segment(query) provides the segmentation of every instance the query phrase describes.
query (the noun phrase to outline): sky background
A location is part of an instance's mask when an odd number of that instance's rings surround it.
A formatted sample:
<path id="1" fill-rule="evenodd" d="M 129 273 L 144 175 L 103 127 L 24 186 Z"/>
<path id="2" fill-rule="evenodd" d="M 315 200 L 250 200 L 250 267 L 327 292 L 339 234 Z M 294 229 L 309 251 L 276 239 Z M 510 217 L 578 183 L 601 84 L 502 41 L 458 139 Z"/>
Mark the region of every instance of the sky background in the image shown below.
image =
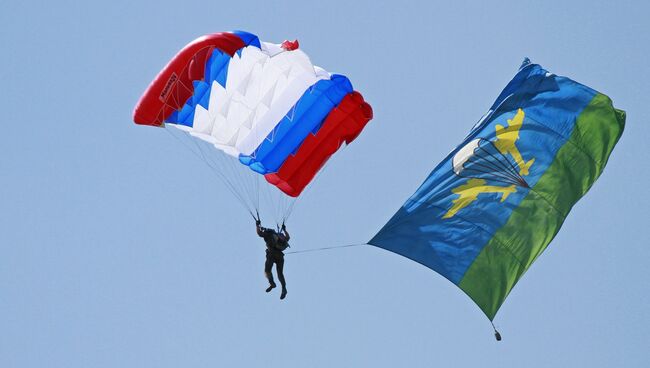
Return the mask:
<path id="1" fill-rule="evenodd" d="M 646 367 L 650 356 L 650 260 L 649 210 L 650 67 L 649 5 L 640 1 L 380 2 L 374 1 L 248 1 L 244 2 L 4 1 L 0 3 L 0 300 L 0 367 L 395 367 L 476 366 L 487 367 Z M 263 273 L 264 245 L 254 232 L 252 220 L 209 169 L 161 129 L 133 125 L 131 112 L 141 93 L 166 62 L 189 41 L 203 34 L 234 29 L 248 30 L 271 42 L 297 38 L 316 65 L 348 75 L 374 108 L 375 118 L 360 137 L 334 160 L 297 205 L 289 224 L 294 250 L 362 242 L 370 239 L 491 105 L 526 56 L 556 74 L 569 76 L 610 96 L 617 107 L 627 111 L 627 126 L 601 178 L 571 212 L 558 236 L 511 293 L 495 319 L 504 341 L 496 343 L 488 320 L 463 292 L 435 272 L 390 252 L 368 246 L 286 256 L 289 297 L 280 303 L 278 293 L 266 294 Z"/>

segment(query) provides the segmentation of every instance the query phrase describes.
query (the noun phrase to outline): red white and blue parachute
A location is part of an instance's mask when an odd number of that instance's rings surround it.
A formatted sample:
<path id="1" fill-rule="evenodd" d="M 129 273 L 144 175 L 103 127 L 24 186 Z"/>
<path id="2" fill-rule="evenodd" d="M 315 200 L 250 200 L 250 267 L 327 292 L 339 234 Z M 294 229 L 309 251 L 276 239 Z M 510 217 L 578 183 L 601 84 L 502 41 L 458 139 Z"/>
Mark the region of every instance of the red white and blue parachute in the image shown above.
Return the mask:
<path id="1" fill-rule="evenodd" d="M 297 197 L 312 180 L 325 163 L 341 146 L 354 140 L 372 117 L 372 109 L 354 89 L 346 76 L 330 73 L 312 64 L 308 56 L 299 48 L 298 41 L 286 41 L 281 44 L 262 42 L 255 35 L 240 31 L 206 35 L 195 40 L 183 48 L 158 75 L 144 93 L 135 108 L 133 118 L 137 124 L 157 126 L 171 125 L 213 146 L 239 163 L 264 176 L 267 182 L 277 187 L 288 196 Z"/>

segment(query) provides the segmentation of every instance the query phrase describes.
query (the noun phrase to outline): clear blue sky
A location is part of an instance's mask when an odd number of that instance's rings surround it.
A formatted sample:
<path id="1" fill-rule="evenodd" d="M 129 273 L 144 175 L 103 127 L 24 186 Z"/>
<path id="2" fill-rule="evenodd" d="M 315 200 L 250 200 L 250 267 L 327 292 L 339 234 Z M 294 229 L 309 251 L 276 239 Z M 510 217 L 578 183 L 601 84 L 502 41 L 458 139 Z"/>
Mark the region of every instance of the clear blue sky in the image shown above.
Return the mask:
<path id="1" fill-rule="evenodd" d="M 650 358 L 649 194 L 650 82 L 650 38 L 649 7 L 643 2 L 613 1 L 409 2 L 392 3 L 335 1 L 224 2 L 212 1 L 141 2 L 9 1 L 0 3 L 0 109 L 2 113 L 0 152 L 0 367 L 379 367 L 582 367 L 643 367 Z M 290 223 L 294 247 L 306 249 L 368 240 L 484 113 L 526 56 L 553 72 L 570 77 L 607 94 L 628 114 L 626 130 L 600 180 L 574 209 L 554 242 L 515 288 L 495 319 L 505 339 L 496 344 L 488 320 L 459 289 L 432 271 L 397 255 L 370 246 L 287 256 L 288 300 L 264 293 L 263 245 L 254 233 L 252 221 L 204 164 L 176 144 L 163 130 L 133 125 L 130 113 L 140 94 L 166 61 L 186 43 L 204 33 L 243 28 L 273 42 L 296 38 L 319 66 L 345 73 L 374 106 L 375 118 L 360 138 L 332 163 L 296 209 Z"/>

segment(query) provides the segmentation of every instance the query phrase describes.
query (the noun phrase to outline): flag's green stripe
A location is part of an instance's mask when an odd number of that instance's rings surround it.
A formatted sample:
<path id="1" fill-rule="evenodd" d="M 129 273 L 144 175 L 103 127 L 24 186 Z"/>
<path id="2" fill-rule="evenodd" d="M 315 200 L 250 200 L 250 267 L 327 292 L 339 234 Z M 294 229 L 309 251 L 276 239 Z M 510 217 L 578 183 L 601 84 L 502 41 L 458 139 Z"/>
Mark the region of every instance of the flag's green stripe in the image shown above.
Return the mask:
<path id="1" fill-rule="evenodd" d="M 576 124 L 568 141 L 559 149 L 553 162 L 524 200 L 520 204 L 502 228 L 498 230 L 469 268 L 459 284 L 460 288 L 471 297 L 491 320 L 512 288 L 530 265 L 543 251 L 559 230 L 566 216 L 572 207 L 588 190 L 601 173 L 613 148 L 618 140 L 624 128 L 625 113 L 612 107 L 611 100 L 605 95 L 597 94 L 576 120 Z"/>

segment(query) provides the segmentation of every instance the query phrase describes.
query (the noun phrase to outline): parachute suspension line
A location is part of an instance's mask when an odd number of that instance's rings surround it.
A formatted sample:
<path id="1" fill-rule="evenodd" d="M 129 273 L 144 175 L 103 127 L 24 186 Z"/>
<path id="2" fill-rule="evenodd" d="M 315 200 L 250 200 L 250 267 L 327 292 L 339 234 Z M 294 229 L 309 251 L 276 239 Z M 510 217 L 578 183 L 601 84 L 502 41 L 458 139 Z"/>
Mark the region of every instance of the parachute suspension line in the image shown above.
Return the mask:
<path id="1" fill-rule="evenodd" d="M 167 128 L 165 130 L 174 138 L 184 146 L 198 158 L 203 160 L 204 164 L 205 164 L 219 177 L 224 181 L 228 188 L 235 197 L 240 200 L 243 206 L 242 198 L 236 192 L 232 186 L 232 183 L 220 172 L 213 167 L 204 157 L 202 152 L 198 146 L 197 146 L 201 152 L 201 155 L 196 151 L 188 144 L 182 139 L 177 136 L 171 132 L 171 129 Z M 182 133 L 181 134 L 183 136 L 187 136 Z M 190 139 L 193 143 L 195 142 Z"/>
<path id="2" fill-rule="evenodd" d="M 273 220 L 277 226 L 279 222 L 279 216 L 281 209 L 282 200 L 282 196 L 281 194 L 273 193 L 273 188 L 272 188 L 268 185 L 268 189 L 271 194 L 270 195 L 273 200 L 273 204 L 272 208 L 273 212 Z"/>
<path id="3" fill-rule="evenodd" d="M 263 185 L 262 183 L 262 188 L 260 191 L 261 196 L 265 203 L 266 203 L 265 208 L 275 210 L 275 205 L 273 199 L 274 199 L 268 185 Z M 275 214 L 276 213 L 271 213 L 271 216 L 274 217 L 273 220 L 275 220 Z M 260 207 L 262 207 L 262 204 L 260 204 Z"/>
<path id="4" fill-rule="evenodd" d="M 366 243 L 358 243 L 356 244 L 350 244 L 335 246 L 317 248 L 302 250 L 292 251 L 288 252 L 284 252 L 284 254 L 295 254 L 302 253 L 317 252 L 342 248 L 346 248 L 353 247 L 369 245 Z"/>
<path id="5" fill-rule="evenodd" d="M 201 153 L 201 155 L 205 162 L 217 172 L 221 173 L 224 178 L 230 183 L 233 189 L 238 195 L 241 200 L 245 203 L 245 207 L 247 208 L 249 212 L 252 212 L 252 209 L 249 202 L 248 202 L 243 194 L 237 190 L 237 188 L 233 182 L 229 179 L 231 176 L 224 175 L 222 172 L 223 171 L 223 167 L 219 171 L 219 166 L 225 166 L 227 167 L 227 165 L 219 165 L 214 161 L 210 155 L 206 154 L 202 147 L 202 143 L 197 142 L 197 140 L 193 139 L 191 140 Z M 210 159 L 207 158 L 210 157 Z"/>
<path id="6" fill-rule="evenodd" d="M 250 194 L 251 190 L 249 189 L 249 182 L 240 170 L 235 166 L 238 164 L 235 159 L 218 150 L 213 149 L 211 146 L 207 151 L 207 153 L 202 150 L 205 154 L 216 166 L 220 166 L 222 170 L 220 171 L 228 171 L 227 178 L 237 181 L 240 185 L 235 188 L 242 188 L 243 191 Z M 240 195 L 249 201 L 250 207 L 254 207 L 253 199 L 251 195 L 245 196 L 244 197 L 241 192 Z M 192 140 L 197 144 L 207 145 L 207 143 L 202 142 L 198 144 L 197 140 Z"/>
<path id="7" fill-rule="evenodd" d="M 280 225 L 285 212 L 284 205 L 286 195 L 273 186 L 265 182 L 263 178 L 258 178 L 257 187 L 257 195 L 258 207 L 267 209 L 263 212 L 273 218 L 272 219 L 276 225 Z"/>
<path id="8" fill-rule="evenodd" d="M 267 187 L 266 183 L 264 183 L 263 178 L 261 178 L 257 174 L 254 179 L 253 197 L 255 198 L 255 208 L 258 216 L 258 220 L 262 221 L 259 216 L 259 211 L 261 208 L 260 197 L 261 191 L 260 185 L 263 187 Z M 261 96 L 263 92 L 262 85 L 260 82 L 257 86 L 257 96 Z M 256 129 L 254 131 L 256 141 L 260 143 L 260 131 Z M 268 199 L 268 196 L 265 197 Z"/>
<path id="9" fill-rule="evenodd" d="M 501 339 L 502 339 L 500 334 L 497 330 L 493 322 L 494 321 L 490 321 L 491 324 L 493 328 L 494 332 L 495 338 L 497 341 L 501 341 Z"/>
<path id="10" fill-rule="evenodd" d="M 283 224 L 286 222 L 291 215 L 295 206 L 295 205 L 298 201 L 298 197 L 292 197 L 287 200 L 287 206 L 284 212 L 283 211 L 284 215 L 282 219 Z"/>
<path id="11" fill-rule="evenodd" d="M 212 156 L 206 153 L 201 146 L 202 143 L 198 143 L 197 140 L 191 140 L 200 150 L 204 158 L 212 164 L 208 164 L 215 172 L 219 173 L 221 178 L 225 181 L 230 188 L 232 193 L 236 196 L 248 211 L 248 212 L 252 214 L 252 208 L 244 193 L 237 188 L 244 188 L 241 184 L 241 180 L 239 180 L 239 185 L 237 185 L 236 176 L 232 175 L 233 174 L 227 175 L 225 172 L 232 166 L 227 162 L 230 160 L 222 160 L 216 159 Z M 215 152 L 210 150 L 207 152 Z"/>
<path id="12" fill-rule="evenodd" d="M 289 210 L 292 205 L 297 199 L 297 197 L 293 197 L 282 194 L 279 199 L 280 203 L 278 215 L 278 221 L 280 225 L 285 223 L 289 215 Z"/>
<path id="13" fill-rule="evenodd" d="M 252 216 L 252 212 L 245 201 L 241 196 L 236 190 L 231 182 L 225 176 L 225 175 L 212 166 L 210 164 L 205 158 L 200 155 L 185 142 L 175 134 L 171 132 L 171 129 L 165 128 L 169 135 L 191 152 L 198 158 L 203 158 L 203 162 L 209 167 L 214 174 L 222 180 L 228 189 L 231 193 Z"/>
<path id="14" fill-rule="evenodd" d="M 271 186 L 267 186 L 269 191 L 274 199 L 274 208 L 273 206 L 274 214 L 274 221 L 277 225 L 281 224 L 281 220 L 284 214 L 283 209 L 285 194 L 280 192 L 279 190 Z"/>
<path id="15" fill-rule="evenodd" d="M 240 184 L 236 186 L 238 194 L 245 199 L 249 206 L 251 215 L 253 210 L 258 214 L 260 209 L 259 200 L 259 175 L 253 172 L 247 167 L 241 165 L 237 159 L 226 154 L 219 150 L 214 149 L 211 145 L 202 141 L 198 141 L 199 143 L 209 147 L 206 154 L 217 166 L 221 166 L 228 179 Z"/>
<path id="16" fill-rule="evenodd" d="M 283 219 L 282 220 L 283 224 L 286 222 L 291 215 L 293 211 L 293 207 L 294 208 L 297 201 L 297 198 L 293 198 L 295 199 L 291 200 L 288 206 L 288 207 L 284 213 Z"/>
<path id="17" fill-rule="evenodd" d="M 257 178 L 251 173 L 244 173 L 243 171 L 248 169 L 247 167 L 243 167 L 237 160 L 230 157 L 226 157 L 227 166 L 228 166 L 234 178 L 238 178 L 237 179 L 241 185 L 242 190 L 246 191 L 246 197 L 250 202 L 251 207 L 257 210 L 258 209 L 255 204 L 254 197 L 255 197 L 253 184 L 252 182 Z M 220 155 L 225 156 L 226 154 L 220 151 L 215 153 Z"/>
<path id="18" fill-rule="evenodd" d="M 255 206 L 257 211 L 259 211 L 259 206 L 260 202 L 259 197 L 260 197 L 259 193 L 260 185 L 260 180 L 259 176 L 256 176 L 255 179 Z"/>

